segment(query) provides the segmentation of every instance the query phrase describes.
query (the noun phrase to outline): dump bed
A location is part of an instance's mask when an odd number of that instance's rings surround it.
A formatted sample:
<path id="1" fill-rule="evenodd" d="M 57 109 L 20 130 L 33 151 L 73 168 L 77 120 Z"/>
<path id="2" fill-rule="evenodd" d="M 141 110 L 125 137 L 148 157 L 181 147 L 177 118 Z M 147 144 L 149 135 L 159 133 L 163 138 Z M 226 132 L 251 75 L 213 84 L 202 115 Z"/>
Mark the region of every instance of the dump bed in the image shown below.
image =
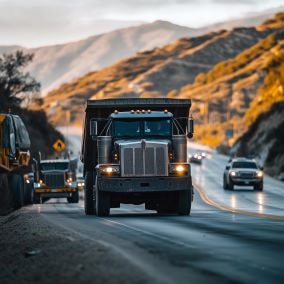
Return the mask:
<path id="1" fill-rule="evenodd" d="M 82 140 L 82 146 L 81 159 L 85 166 L 84 167 L 85 169 L 92 168 L 95 166 L 96 147 L 95 142 L 91 140 L 89 133 L 90 125 L 90 119 L 95 119 L 102 122 L 98 124 L 98 133 L 100 133 L 102 127 L 104 127 L 104 121 L 106 122 L 111 113 L 116 110 L 121 111 L 141 110 L 162 111 L 166 109 L 173 114 L 174 118 L 182 118 L 181 122 L 185 128 L 186 126 L 186 119 L 189 115 L 191 104 L 191 99 L 178 99 L 156 98 L 127 98 L 123 99 L 92 100 L 87 101 L 85 118 L 85 122 Z"/>

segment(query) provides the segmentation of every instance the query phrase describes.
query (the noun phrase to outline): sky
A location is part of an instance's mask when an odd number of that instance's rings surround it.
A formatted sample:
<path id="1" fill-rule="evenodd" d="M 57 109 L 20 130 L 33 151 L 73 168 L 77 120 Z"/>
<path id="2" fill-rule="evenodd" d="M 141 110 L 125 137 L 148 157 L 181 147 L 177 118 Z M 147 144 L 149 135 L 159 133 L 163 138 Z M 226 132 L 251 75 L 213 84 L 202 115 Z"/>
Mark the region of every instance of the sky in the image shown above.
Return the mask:
<path id="1" fill-rule="evenodd" d="M 284 6 L 284 0 L 167 0 L 0 0 L 0 45 L 21 45 L 27 47 L 34 47 L 68 42 L 83 39 L 89 36 L 102 33 L 119 28 L 136 25 L 146 22 L 152 22 L 156 20 L 165 20 L 173 23 L 190 27 L 199 27 L 236 18 L 240 18 L 253 13 L 280 6 Z"/>

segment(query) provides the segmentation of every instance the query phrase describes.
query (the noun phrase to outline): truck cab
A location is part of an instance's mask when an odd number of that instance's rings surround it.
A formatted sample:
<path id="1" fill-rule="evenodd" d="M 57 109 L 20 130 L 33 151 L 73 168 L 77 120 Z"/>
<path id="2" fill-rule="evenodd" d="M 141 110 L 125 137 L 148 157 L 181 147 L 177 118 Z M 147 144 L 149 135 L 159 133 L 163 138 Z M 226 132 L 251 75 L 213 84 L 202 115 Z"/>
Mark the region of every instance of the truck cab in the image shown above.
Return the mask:
<path id="1" fill-rule="evenodd" d="M 42 160 L 36 164 L 36 170 L 34 174 L 34 203 L 39 203 L 50 198 L 66 198 L 69 203 L 79 203 L 79 197 L 76 179 L 75 168 L 73 165 L 75 163 L 67 159 L 50 159 L 48 160 Z"/>
<path id="2" fill-rule="evenodd" d="M 110 100 L 115 102 L 116 108 L 111 110 L 108 100 L 88 102 L 81 157 L 84 164 L 85 180 L 85 212 L 89 215 L 108 216 L 111 208 L 120 207 L 120 203 L 145 204 L 145 209 L 155 210 L 159 213 L 176 213 L 187 216 L 190 212 L 193 193 L 192 186 L 190 166 L 187 162 L 187 136 L 192 136 L 193 129 L 192 121 L 188 119 L 188 113 L 190 106 L 190 100 L 150 99 L 133 99 L 129 100 Z M 137 110 L 131 109 L 134 101 L 141 107 Z M 102 110 L 106 112 L 101 115 Z"/>

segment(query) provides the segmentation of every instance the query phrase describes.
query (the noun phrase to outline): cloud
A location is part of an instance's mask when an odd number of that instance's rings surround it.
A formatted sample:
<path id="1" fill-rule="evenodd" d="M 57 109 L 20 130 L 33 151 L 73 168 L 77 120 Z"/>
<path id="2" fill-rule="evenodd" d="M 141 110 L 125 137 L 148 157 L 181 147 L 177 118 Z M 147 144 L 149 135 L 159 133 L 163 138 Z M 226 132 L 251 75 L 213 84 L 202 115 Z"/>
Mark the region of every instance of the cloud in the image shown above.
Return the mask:
<path id="1" fill-rule="evenodd" d="M 79 0 L 31 0 L 27 1 L 19 0 L 0 0 L 0 44 L 17 44 L 33 45 L 52 44 L 56 42 L 65 42 L 71 40 L 76 40 L 91 35 L 122 27 L 139 22 L 149 22 L 159 19 L 170 21 L 177 24 L 193 27 L 201 26 L 242 16 L 250 12 L 254 12 L 273 7 L 283 4 L 283 0 L 239 0 L 235 1 L 225 0 Z"/>

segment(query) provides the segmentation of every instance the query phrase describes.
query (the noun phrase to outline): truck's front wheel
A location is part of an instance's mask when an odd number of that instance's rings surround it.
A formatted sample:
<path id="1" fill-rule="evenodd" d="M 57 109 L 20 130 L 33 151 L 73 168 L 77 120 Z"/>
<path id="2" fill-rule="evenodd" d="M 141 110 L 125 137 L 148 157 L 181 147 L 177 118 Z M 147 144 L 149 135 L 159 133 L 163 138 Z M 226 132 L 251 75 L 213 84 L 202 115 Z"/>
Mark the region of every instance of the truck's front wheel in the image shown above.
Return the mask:
<path id="1" fill-rule="evenodd" d="M 94 177 L 95 173 L 91 171 L 87 171 L 89 172 L 86 172 L 85 179 L 84 198 L 84 202 L 85 214 L 88 215 L 95 215 L 94 197 L 93 193 Z"/>
<path id="2" fill-rule="evenodd" d="M 99 186 L 97 180 L 96 182 L 96 187 L 95 185 L 96 193 L 96 212 L 97 216 L 109 216 L 110 212 L 110 196 L 109 192 L 104 192 L 99 190 Z"/>
<path id="3" fill-rule="evenodd" d="M 24 202 L 24 182 L 22 176 L 17 174 L 12 174 L 10 177 L 9 182 L 10 188 L 12 192 L 13 198 L 13 205 L 14 209 L 18 209 L 22 207 Z"/>
<path id="4" fill-rule="evenodd" d="M 192 194 L 192 189 L 188 190 L 185 190 L 180 192 L 178 198 L 178 212 L 176 212 L 180 215 L 189 215 L 191 210 Z"/>
<path id="5" fill-rule="evenodd" d="M 33 202 L 33 191 L 34 193 L 33 187 L 31 183 L 25 183 L 24 188 L 24 204 L 32 204 Z"/>
<path id="6" fill-rule="evenodd" d="M 72 193 L 71 197 L 67 197 L 68 204 L 69 203 L 78 203 L 79 201 L 79 192 L 77 191 L 73 193 Z"/>

